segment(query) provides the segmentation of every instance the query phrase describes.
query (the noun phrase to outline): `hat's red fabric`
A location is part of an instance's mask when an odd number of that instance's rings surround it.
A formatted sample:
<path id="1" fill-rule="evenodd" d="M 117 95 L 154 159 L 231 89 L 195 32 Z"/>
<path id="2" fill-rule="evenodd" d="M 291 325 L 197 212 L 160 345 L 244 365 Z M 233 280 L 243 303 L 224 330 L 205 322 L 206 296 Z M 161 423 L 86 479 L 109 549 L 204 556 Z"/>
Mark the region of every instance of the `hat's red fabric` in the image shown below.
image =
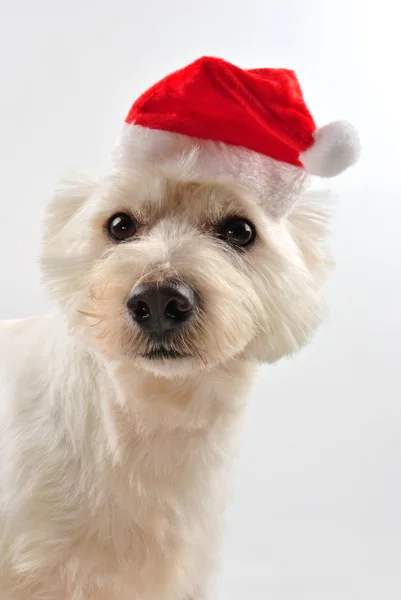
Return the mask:
<path id="1" fill-rule="evenodd" d="M 204 57 L 166 77 L 146 91 L 133 105 L 126 119 L 126 123 L 177 133 L 196 138 L 212 140 L 243 147 L 293 165 L 300 166 L 299 155 L 313 144 L 316 127 L 313 119 L 305 104 L 297 77 L 291 69 L 259 69 L 243 70 L 221 59 Z"/>

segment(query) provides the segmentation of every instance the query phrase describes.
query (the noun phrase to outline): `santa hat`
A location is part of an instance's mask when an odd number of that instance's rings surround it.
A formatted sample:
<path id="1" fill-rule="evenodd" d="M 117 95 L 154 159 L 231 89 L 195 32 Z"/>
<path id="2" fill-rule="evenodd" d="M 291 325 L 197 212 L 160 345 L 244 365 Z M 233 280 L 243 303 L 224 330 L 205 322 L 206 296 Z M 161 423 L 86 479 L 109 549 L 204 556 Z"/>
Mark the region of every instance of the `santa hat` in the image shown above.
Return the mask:
<path id="1" fill-rule="evenodd" d="M 128 166 L 145 161 L 177 177 L 185 177 L 184 163 L 190 155 L 191 176 L 231 181 L 251 190 L 259 200 L 267 204 L 273 215 L 280 216 L 286 213 L 303 188 L 307 174 L 330 177 L 338 174 L 357 161 L 360 149 L 358 137 L 353 127 L 345 121 L 339 121 L 317 128 L 303 98 L 301 88 L 294 72 L 286 69 L 259 69 L 243 70 L 221 59 L 204 57 L 166 77 L 146 91 L 132 106 L 112 158 L 118 165 Z"/>

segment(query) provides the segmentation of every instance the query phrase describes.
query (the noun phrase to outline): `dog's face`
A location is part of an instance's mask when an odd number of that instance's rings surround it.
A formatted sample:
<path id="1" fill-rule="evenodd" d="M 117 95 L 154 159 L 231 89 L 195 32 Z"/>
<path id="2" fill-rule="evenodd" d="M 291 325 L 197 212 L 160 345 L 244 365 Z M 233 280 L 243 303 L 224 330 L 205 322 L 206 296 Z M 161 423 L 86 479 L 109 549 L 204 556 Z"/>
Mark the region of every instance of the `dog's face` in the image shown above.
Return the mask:
<path id="1" fill-rule="evenodd" d="M 142 368 L 160 374 L 173 376 L 223 363 L 234 357 L 271 362 L 298 349 L 308 338 L 319 320 L 321 309 L 321 289 L 330 263 L 320 245 L 324 222 L 322 211 L 299 203 L 287 217 L 279 221 L 269 218 L 267 210 L 243 192 L 222 184 L 194 181 L 173 181 L 158 173 L 144 171 L 139 173 L 118 171 L 100 183 L 83 180 L 74 182 L 53 200 L 46 222 L 42 266 L 46 282 L 65 313 L 71 326 L 79 330 L 94 347 L 105 356 L 130 360 Z"/>

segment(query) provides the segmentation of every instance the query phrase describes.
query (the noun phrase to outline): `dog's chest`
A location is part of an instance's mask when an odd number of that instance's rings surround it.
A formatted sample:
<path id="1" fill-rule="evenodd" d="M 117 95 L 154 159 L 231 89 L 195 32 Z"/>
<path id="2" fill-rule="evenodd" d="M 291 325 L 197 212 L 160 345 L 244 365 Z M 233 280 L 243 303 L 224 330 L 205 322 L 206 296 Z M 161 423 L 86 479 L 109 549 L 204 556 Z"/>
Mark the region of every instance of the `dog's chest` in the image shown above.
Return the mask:
<path id="1" fill-rule="evenodd" d="M 72 588 L 74 579 L 81 585 L 84 580 L 98 600 L 109 599 L 132 600 L 133 589 L 140 598 L 149 599 L 169 598 L 184 597 L 190 593 L 199 576 L 207 567 L 209 549 L 217 532 L 216 519 L 218 508 L 214 492 L 218 486 L 217 473 L 212 467 L 205 468 L 204 458 L 190 453 L 186 459 L 164 455 L 158 451 L 155 456 L 144 453 L 141 457 L 137 457 L 131 469 L 114 467 L 113 476 L 108 475 L 108 489 L 104 488 L 104 497 L 94 518 L 88 523 L 86 533 L 80 540 L 65 570 L 66 587 Z"/>

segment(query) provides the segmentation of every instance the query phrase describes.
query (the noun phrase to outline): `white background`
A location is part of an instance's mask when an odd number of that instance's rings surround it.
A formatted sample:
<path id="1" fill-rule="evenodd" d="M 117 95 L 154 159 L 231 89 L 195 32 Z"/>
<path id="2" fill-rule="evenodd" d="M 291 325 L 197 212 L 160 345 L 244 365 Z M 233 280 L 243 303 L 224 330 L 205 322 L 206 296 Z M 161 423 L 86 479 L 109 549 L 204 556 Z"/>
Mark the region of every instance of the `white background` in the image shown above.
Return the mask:
<path id="1" fill-rule="evenodd" d="M 283 66 L 296 69 L 308 103 L 319 125 L 343 116 L 355 122 L 362 135 L 364 151 L 362 163 L 333 182 L 340 201 L 334 221 L 332 242 L 338 265 L 327 291 L 331 317 L 300 357 L 262 370 L 250 405 L 249 417 L 241 443 L 235 488 L 230 506 L 217 599 L 222 600 L 399 600 L 401 596 L 401 315 L 401 216 L 400 33 L 395 0 L 375 2 L 352 0 L 200 0 L 0 0 L 0 271 L 1 277 L 0 318 L 23 316 L 44 312 L 48 306 L 40 287 L 36 263 L 43 206 L 61 174 L 72 165 L 96 170 L 104 165 L 126 113 L 136 96 L 159 78 L 203 54 L 217 55 L 244 67 Z"/>

